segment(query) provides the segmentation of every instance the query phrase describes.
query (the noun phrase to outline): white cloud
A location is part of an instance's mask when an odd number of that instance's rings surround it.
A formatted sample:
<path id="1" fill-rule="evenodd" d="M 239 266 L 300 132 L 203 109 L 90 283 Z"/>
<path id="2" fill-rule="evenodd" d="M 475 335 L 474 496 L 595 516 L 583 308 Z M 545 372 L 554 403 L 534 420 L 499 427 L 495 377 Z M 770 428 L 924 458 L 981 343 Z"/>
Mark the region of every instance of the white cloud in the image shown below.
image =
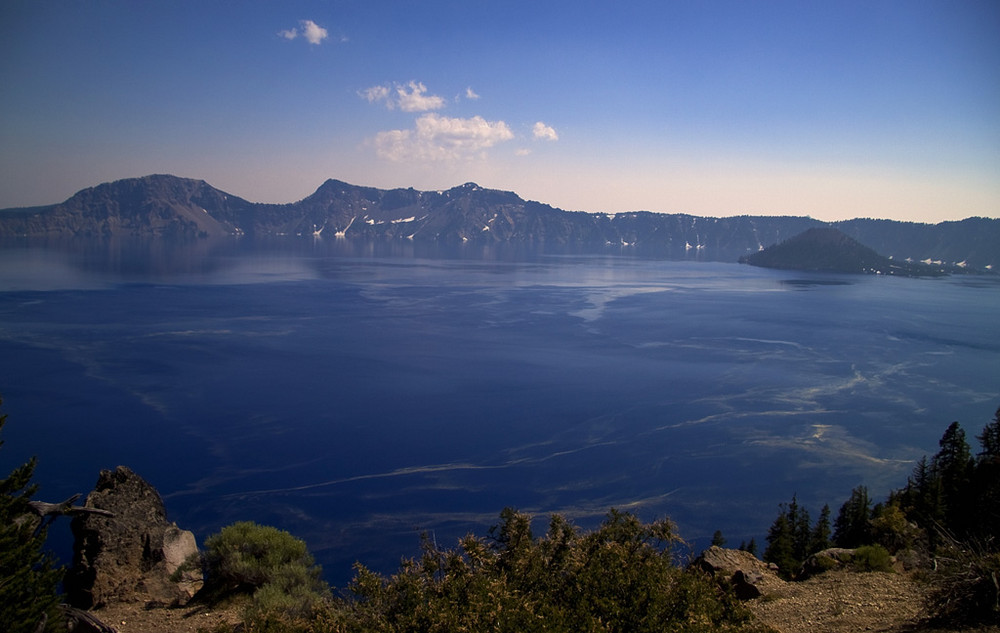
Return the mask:
<path id="1" fill-rule="evenodd" d="M 445 106 L 445 99 L 439 96 L 426 94 L 427 90 L 426 86 L 420 82 L 412 81 L 405 85 L 396 84 L 391 88 L 387 85 L 379 85 L 368 88 L 357 93 L 371 103 L 384 101 L 389 109 L 399 109 L 406 112 L 421 112 L 439 109 Z"/>
<path id="2" fill-rule="evenodd" d="M 301 29 L 292 28 L 279 31 L 278 35 L 289 40 L 293 40 L 301 35 L 304 38 L 310 43 L 315 45 L 319 44 L 328 37 L 328 31 L 311 20 L 300 20 L 300 25 Z"/>
<path id="3" fill-rule="evenodd" d="M 478 100 L 480 97 L 471 87 L 467 87 L 465 95 L 467 99 L 474 100 Z"/>
<path id="4" fill-rule="evenodd" d="M 302 27 L 303 36 L 312 44 L 317 45 L 329 36 L 326 28 L 321 27 L 311 20 L 302 20 L 300 23 Z"/>
<path id="5" fill-rule="evenodd" d="M 553 128 L 540 121 L 534 124 L 533 129 L 533 137 L 537 140 L 545 140 L 554 141 L 558 140 L 558 134 Z"/>
<path id="6" fill-rule="evenodd" d="M 515 155 L 518 156 L 526 156 L 531 154 L 533 150 L 526 148 L 520 148 L 516 150 L 515 151 Z"/>
<path id="7" fill-rule="evenodd" d="M 445 105 L 445 100 L 439 96 L 425 94 L 427 90 L 423 83 L 412 81 L 408 85 L 410 90 L 407 93 L 407 86 L 396 85 L 396 92 L 398 97 L 396 104 L 402 110 L 408 112 L 420 112 L 439 109 Z"/>
<path id="8" fill-rule="evenodd" d="M 377 155 L 381 158 L 396 161 L 420 160 L 425 161 L 438 161 L 474 158 L 495 145 L 513 139 L 514 135 L 505 121 L 488 121 L 479 116 L 468 118 L 452 118 L 430 113 L 417 118 L 415 129 L 383 131 L 376 135 L 374 142 Z"/>

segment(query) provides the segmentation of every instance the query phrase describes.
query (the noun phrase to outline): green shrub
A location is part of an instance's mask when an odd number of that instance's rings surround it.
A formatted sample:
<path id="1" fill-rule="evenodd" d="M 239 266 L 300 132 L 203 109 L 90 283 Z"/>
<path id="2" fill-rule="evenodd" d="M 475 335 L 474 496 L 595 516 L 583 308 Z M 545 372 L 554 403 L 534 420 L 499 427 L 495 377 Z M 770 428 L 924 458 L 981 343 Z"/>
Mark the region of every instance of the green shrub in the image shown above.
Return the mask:
<path id="1" fill-rule="evenodd" d="M 239 595 L 251 596 L 246 614 L 247 624 L 256 623 L 256 630 L 296 630 L 293 628 L 275 628 L 274 622 L 289 623 L 308 620 L 319 610 L 323 608 L 329 596 L 329 589 L 320 578 L 321 571 L 308 551 L 304 542 L 284 531 L 250 522 L 241 522 L 226 527 L 205 541 L 204 563 L 206 582 L 203 594 L 209 602 L 216 602 Z"/>
<path id="2" fill-rule="evenodd" d="M 892 558 L 888 551 L 881 545 L 866 545 L 857 548 L 851 560 L 851 566 L 855 569 L 867 572 L 892 572 Z"/>
<path id="3" fill-rule="evenodd" d="M 915 524 L 909 522 L 898 501 L 890 499 L 890 503 L 878 505 L 871 523 L 872 542 L 884 546 L 890 553 L 894 554 L 900 551 L 911 549 L 926 541 L 926 536 L 923 530 Z"/>
<path id="4" fill-rule="evenodd" d="M 318 581 L 319 571 L 307 549 L 305 543 L 286 532 L 270 526 L 262 526 L 252 522 L 240 522 L 223 528 L 219 533 L 206 538 L 204 561 L 206 576 L 206 585 L 221 594 L 237 592 L 251 593 L 269 583 L 293 584 L 300 582 L 309 584 Z"/>

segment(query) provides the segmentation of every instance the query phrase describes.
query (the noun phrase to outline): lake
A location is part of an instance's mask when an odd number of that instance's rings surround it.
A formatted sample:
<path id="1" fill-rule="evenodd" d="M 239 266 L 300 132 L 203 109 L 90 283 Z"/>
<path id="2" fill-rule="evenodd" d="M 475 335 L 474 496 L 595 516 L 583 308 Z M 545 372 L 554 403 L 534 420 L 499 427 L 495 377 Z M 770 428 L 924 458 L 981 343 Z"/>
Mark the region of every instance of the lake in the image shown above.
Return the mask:
<path id="1" fill-rule="evenodd" d="M 825 501 L 836 511 L 855 485 L 867 484 L 876 499 L 903 485 L 916 460 L 937 451 L 937 441 L 951 420 L 961 421 L 971 443 L 1000 403 L 1000 282 L 992 276 L 915 279 L 797 273 L 715 262 L 667 261 L 619 253 L 538 252 L 514 249 L 428 251 L 391 245 L 292 240 L 251 243 L 0 249 L 0 390 L 8 417 L 0 459 L 3 472 L 37 454 L 39 497 L 52 502 L 92 488 L 100 470 L 126 464 L 158 488 L 172 520 L 203 538 L 232 521 L 248 519 L 281 527 L 306 540 L 331 582 L 343 587 L 356 559 L 383 572 L 416 552 L 421 531 L 449 546 L 468 531 L 484 535 L 506 505 L 544 518 L 555 511 L 592 527 L 611 506 L 632 511 L 646 520 L 669 515 L 693 547 L 703 547 L 718 528 L 733 547 L 753 536 L 761 546 L 779 505 L 795 494 L 815 518 Z"/>

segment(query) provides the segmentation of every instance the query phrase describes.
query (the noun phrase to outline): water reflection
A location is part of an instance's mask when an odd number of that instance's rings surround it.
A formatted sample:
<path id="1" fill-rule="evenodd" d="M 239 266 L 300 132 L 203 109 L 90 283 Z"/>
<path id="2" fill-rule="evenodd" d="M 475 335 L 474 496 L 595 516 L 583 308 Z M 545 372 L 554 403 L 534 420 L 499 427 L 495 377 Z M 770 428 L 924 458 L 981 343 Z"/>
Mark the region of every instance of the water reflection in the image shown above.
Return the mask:
<path id="1" fill-rule="evenodd" d="M 71 238 L 6 238 L 0 241 L 0 282 L 7 282 L 30 275 L 32 271 L 12 271 L 10 262 L 21 259 L 29 252 L 37 265 L 51 270 L 40 278 L 52 277 L 51 273 L 67 267 L 98 277 L 113 277 L 124 280 L 166 281 L 209 276 L 242 265 L 237 260 L 248 255 L 277 262 L 291 258 L 304 260 L 357 258 L 361 259 L 465 261 L 520 263 L 540 262 L 553 259 L 605 257 L 648 260 L 701 261 L 704 257 L 695 258 L 685 251 L 674 253 L 610 246 L 507 244 L 445 244 L 404 240 L 368 240 L 309 237 L 274 236 L 270 237 L 240 237 L 209 239 L 173 240 L 124 237 L 79 239 Z"/>

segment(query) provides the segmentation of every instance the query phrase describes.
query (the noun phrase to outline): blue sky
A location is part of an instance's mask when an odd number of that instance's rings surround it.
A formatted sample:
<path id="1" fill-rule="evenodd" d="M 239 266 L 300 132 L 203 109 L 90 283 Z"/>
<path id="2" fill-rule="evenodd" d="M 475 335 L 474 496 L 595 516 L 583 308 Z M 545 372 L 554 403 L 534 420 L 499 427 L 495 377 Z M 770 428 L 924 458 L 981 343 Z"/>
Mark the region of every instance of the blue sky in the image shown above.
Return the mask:
<path id="1" fill-rule="evenodd" d="M 714 216 L 743 214 L 808 215 L 822 219 L 876 217 L 933 222 L 974 216 L 1000 217 L 1000 2 L 850 1 L 531 2 L 227 1 L 6 0 L 0 9 L 0 207 L 53 203 L 100 182 L 155 173 L 194 177 L 255 202 L 292 202 L 311 194 L 327 177 L 383 188 L 444 189 L 470 181 L 570 210 L 601 212 L 644 210 Z"/>

